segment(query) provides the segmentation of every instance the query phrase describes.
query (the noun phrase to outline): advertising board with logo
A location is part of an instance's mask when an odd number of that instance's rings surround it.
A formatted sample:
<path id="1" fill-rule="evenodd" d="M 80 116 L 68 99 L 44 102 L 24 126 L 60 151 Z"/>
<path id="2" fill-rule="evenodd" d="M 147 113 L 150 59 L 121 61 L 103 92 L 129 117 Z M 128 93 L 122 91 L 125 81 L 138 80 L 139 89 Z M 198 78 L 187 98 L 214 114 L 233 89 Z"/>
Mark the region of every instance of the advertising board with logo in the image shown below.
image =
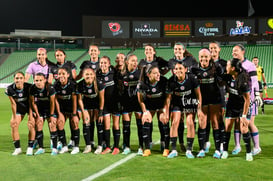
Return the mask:
<path id="1" fill-rule="evenodd" d="M 223 33 L 223 21 L 219 20 L 202 20 L 198 21 L 195 21 L 195 36 L 211 36 L 222 35 Z"/>
<path id="2" fill-rule="evenodd" d="M 273 18 L 262 18 L 264 19 L 259 19 L 259 31 L 258 29 L 259 34 L 273 34 Z"/>
<path id="3" fill-rule="evenodd" d="M 192 32 L 192 22 L 190 21 L 164 21 L 164 25 L 163 29 L 164 33 L 164 37 L 180 37 L 191 36 Z"/>
<path id="4" fill-rule="evenodd" d="M 133 21 L 133 27 L 132 32 L 133 38 L 159 38 L 160 36 L 160 21 Z"/>
<path id="5" fill-rule="evenodd" d="M 226 33 L 232 36 L 237 35 L 245 35 L 253 33 L 257 33 L 255 31 L 255 20 L 253 19 L 236 19 L 232 20 L 227 20 L 226 23 Z"/>
<path id="6" fill-rule="evenodd" d="M 113 21 L 107 20 L 103 21 L 102 22 L 102 37 L 105 38 L 129 38 L 130 33 L 129 32 L 129 21 Z"/>

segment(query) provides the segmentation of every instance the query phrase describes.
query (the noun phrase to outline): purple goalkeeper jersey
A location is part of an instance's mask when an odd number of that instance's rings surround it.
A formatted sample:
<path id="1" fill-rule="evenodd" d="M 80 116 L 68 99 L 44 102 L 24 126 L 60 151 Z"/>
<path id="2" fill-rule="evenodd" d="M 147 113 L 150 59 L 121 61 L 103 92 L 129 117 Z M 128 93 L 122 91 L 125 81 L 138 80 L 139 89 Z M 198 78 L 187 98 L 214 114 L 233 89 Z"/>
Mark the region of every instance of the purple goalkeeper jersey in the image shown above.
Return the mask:
<path id="1" fill-rule="evenodd" d="M 38 73 L 43 73 L 47 79 L 48 77 L 49 71 L 49 67 L 47 63 L 45 66 L 43 66 L 41 65 L 38 60 L 37 61 L 30 63 L 27 69 L 26 68 L 26 73 L 31 74 L 34 78 L 34 75 Z"/>
<path id="2" fill-rule="evenodd" d="M 242 62 L 242 66 L 246 71 L 249 75 L 250 76 L 250 80 L 249 84 L 251 89 L 251 101 L 253 101 L 254 103 L 255 97 L 255 91 L 259 91 L 258 79 L 257 75 L 256 66 L 250 61 L 245 58 Z"/>

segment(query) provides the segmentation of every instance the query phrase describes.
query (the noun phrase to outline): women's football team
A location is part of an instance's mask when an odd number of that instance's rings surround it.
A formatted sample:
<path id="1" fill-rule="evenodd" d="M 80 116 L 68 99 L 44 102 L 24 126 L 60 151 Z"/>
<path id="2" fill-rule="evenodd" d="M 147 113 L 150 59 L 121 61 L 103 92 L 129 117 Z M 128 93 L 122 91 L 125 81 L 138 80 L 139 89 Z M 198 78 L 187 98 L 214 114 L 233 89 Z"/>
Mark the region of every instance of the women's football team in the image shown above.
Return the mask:
<path id="1" fill-rule="evenodd" d="M 244 57 L 245 49 L 241 44 L 234 46 L 232 54 L 233 59 L 226 61 L 220 58 L 220 46 L 218 42 L 211 42 L 208 49 L 203 47 L 199 52 L 199 63 L 186 49 L 182 43 L 178 42 L 174 45 L 174 57 L 167 61 L 160 57 L 156 56 L 155 48 L 151 45 L 146 45 L 144 50 L 145 58 L 138 61 L 137 55 L 131 54 L 126 55 L 122 53 L 117 54 L 115 66 L 111 65 L 111 59 L 107 56 L 99 57 L 100 53 L 99 47 L 95 45 L 90 45 L 89 50 L 90 59 L 83 62 L 80 67 L 80 71 L 77 76 L 75 63 L 66 60 L 66 53 L 60 49 L 55 50 L 56 63 L 49 62 L 46 49 L 40 47 L 37 51 L 37 60 L 29 65 L 25 75 L 22 71 L 15 73 L 13 83 L 8 86 L 5 93 L 10 99 L 12 114 L 10 122 L 12 137 L 15 149 L 12 155 L 18 155 L 23 152 L 20 145 L 19 126 L 20 122 L 28 115 L 27 125 L 29 130 L 27 156 L 36 155 L 45 153 L 43 140 L 44 136 L 43 129 L 43 124 L 47 120 L 50 133 L 51 155 L 64 154 L 72 148 L 70 154 L 79 154 L 80 132 L 79 123 L 82 118 L 82 130 L 85 143 L 84 154 L 90 153 L 94 149 L 95 154 L 111 154 L 115 155 L 120 153 L 121 126 L 123 135 L 122 154 L 126 155 L 131 152 L 130 143 L 132 113 L 134 113 L 136 120 L 138 140 L 138 147 L 137 154 L 147 157 L 151 155 L 153 125 L 153 116 L 157 116 L 162 156 L 172 158 L 179 156 L 176 146 L 178 137 L 181 150 L 185 152 L 186 157 L 190 159 L 197 157 L 202 158 L 209 152 L 210 144 L 209 140 L 210 126 L 212 126 L 215 151 L 212 158 L 221 159 L 228 159 L 228 147 L 232 128 L 234 123 L 234 135 L 236 146 L 231 154 L 238 154 L 241 150 L 239 133 L 243 135 L 246 149 L 246 161 L 253 161 L 253 156 L 262 152 L 259 143 L 258 130 L 254 124 L 254 119 L 257 112 L 257 106 L 262 104 L 257 93 L 259 90 L 255 88 L 258 73 L 248 70 L 253 64 Z M 198 122 L 197 135 L 200 150 L 194 156 L 193 149 L 197 118 Z M 67 143 L 65 128 L 66 120 L 69 120 L 70 131 L 71 135 L 69 143 Z M 184 119 L 187 127 L 186 144 L 184 146 Z M 95 124 L 97 129 L 97 148 L 94 141 Z M 169 79 L 164 76 L 169 70 L 172 74 Z M 111 146 L 111 123 L 114 142 Z M 255 144 L 251 151 L 251 136 Z M 27 83 L 32 74 L 33 84 Z M 38 145 L 39 147 L 35 153 L 32 152 Z M 247 62 L 250 66 L 244 66 Z"/>

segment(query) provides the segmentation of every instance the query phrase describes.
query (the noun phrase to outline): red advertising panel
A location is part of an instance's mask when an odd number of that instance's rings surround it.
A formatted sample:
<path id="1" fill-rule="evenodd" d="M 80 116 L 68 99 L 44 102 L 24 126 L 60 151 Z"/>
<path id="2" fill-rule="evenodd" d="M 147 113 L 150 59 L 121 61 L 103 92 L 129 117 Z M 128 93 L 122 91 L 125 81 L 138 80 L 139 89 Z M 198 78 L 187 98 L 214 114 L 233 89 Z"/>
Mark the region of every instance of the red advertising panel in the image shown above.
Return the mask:
<path id="1" fill-rule="evenodd" d="M 192 34 L 192 22 L 190 21 L 164 21 L 163 25 L 164 37 L 178 37 L 191 36 Z"/>

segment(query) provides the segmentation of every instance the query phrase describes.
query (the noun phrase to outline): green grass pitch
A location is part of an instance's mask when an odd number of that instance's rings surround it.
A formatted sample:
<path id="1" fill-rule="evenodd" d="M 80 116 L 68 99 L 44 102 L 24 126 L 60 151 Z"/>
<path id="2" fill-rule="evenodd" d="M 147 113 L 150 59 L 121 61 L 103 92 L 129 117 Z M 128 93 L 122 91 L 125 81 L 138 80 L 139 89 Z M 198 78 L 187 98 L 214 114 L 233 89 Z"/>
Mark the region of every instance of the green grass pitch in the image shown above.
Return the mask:
<path id="1" fill-rule="evenodd" d="M 230 155 L 227 160 L 217 160 L 212 158 L 214 151 L 214 147 L 212 135 L 210 137 L 212 145 L 209 153 L 202 159 L 197 158 L 193 159 L 187 159 L 184 153 L 179 152 L 179 157 L 172 159 L 168 159 L 162 156 L 159 145 L 154 145 L 152 149 L 152 155 L 149 157 L 143 157 L 137 156 L 125 163 L 119 166 L 106 174 L 96 179 L 99 180 L 198 180 L 257 180 L 273 180 L 272 166 L 273 160 L 273 105 L 265 105 L 265 115 L 259 114 L 256 118 L 256 124 L 259 129 L 260 139 L 260 144 L 262 149 L 262 153 L 254 157 L 254 162 L 249 162 L 245 161 L 245 148 L 241 139 L 242 152 L 235 156 Z M 9 123 L 11 114 L 10 104 L 8 98 L 4 93 L 4 89 L 0 89 L 0 180 L 37 180 L 41 181 L 46 180 L 81 180 L 93 174 L 126 157 L 121 154 L 114 156 L 110 154 L 106 155 L 84 154 L 80 153 L 76 155 L 66 154 L 54 156 L 50 156 L 49 139 L 49 132 L 46 123 L 44 126 L 44 141 L 46 149 L 46 154 L 35 156 L 26 156 L 25 153 L 27 146 L 27 119 L 24 119 L 20 126 L 19 130 L 21 139 L 21 146 L 24 153 L 18 156 L 11 155 L 14 149 L 11 136 L 11 131 Z M 131 138 L 132 150 L 136 153 L 138 144 L 135 120 L 133 118 L 132 123 Z M 159 132 L 157 126 L 157 121 L 154 118 L 153 142 L 159 141 Z M 81 135 L 80 146 L 81 152 L 84 148 L 84 140 L 82 136 L 82 124 L 81 127 Z M 197 134 L 194 143 L 194 155 L 198 150 Z M 71 137 L 67 122 L 66 127 L 67 138 Z M 232 135 L 230 145 L 230 151 L 234 146 L 234 140 Z M 269 97 L 273 97 L 273 90 L 268 90 Z M 122 144 L 122 135 L 120 142 Z"/>

